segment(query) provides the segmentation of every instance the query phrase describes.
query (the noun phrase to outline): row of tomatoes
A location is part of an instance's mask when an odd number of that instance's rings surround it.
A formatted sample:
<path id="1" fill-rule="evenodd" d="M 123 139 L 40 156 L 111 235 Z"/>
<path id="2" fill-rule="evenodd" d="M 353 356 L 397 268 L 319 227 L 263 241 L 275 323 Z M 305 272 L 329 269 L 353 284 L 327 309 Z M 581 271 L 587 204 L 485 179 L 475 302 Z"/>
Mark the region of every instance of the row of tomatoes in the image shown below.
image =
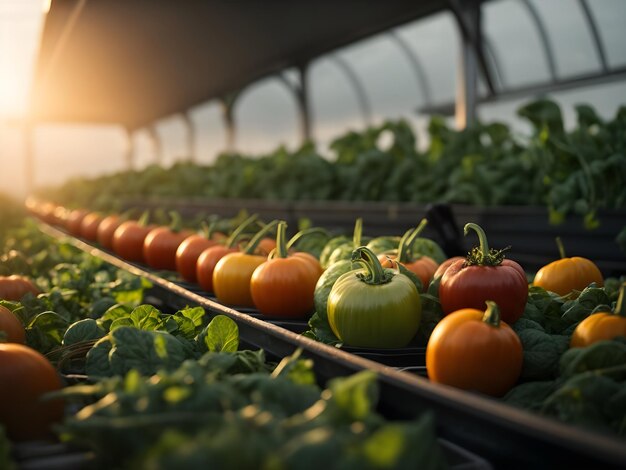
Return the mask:
<path id="1" fill-rule="evenodd" d="M 255 306 L 262 313 L 273 316 L 306 317 L 313 310 L 313 292 L 323 271 L 317 259 L 306 253 L 289 253 L 285 237 L 285 224 L 275 221 L 263 227 L 242 247 L 238 237 L 254 222 L 254 218 L 247 220 L 228 237 L 222 234 L 209 237 L 178 230 L 174 227 L 150 227 L 139 221 L 120 221 L 118 216 L 104 217 L 81 210 L 68 212 L 63 224 L 71 233 L 99 243 L 129 261 L 141 261 L 156 269 L 176 270 L 188 281 L 198 283 L 225 304 L 241 306 Z M 484 231 L 474 224 L 467 224 L 466 231 L 475 231 L 481 243 L 465 258 L 452 258 L 439 266 L 433 261 L 423 282 L 427 284 L 433 276 L 441 276 L 438 295 L 445 318 L 436 326 L 427 346 L 427 368 L 431 380 L 496 395 L 505 393 L 518 379 L 522 364 L 522 347 L 518 337 L 508 325 L 513 323 L 523 314 L 528 294 L 528 282 L 523 268 L 513 260 L 504 259 L 503 252 L 490 249 Z M 381 263 L 397 268 L 397 262 L 384 255 L 377 259 L 364 250 L 354 250 L 365 272 L 347 272 L 336 281 L 328 298 L 327 312 L 329 324 L 338 338 L 354 346 L 400 347 L 406 345 L 418 331 L 421 309 L 418 291 L 404 281 L 396 270 L 393 276 L 383 271 Z M 565 296 L 580 290 L 592 282 L 602 286 L 602 276 L 593 263 L 582 258 L 566 258 L 548 265 L 538 272 L 534 283 Z M 573 343 L 583 337 L 602 337 L 601 333 L 589 335 L 586 326 L 581 324 L 580 334 L 575 333 Z M 269 254 L 258 251 L 261 241 L 267 242 L 266 250 L 274 247 Z M 267 237 L 269 231 L 276 228 L 276 240 Z M 423 261 L 418 274 L 425 276 Z"/>

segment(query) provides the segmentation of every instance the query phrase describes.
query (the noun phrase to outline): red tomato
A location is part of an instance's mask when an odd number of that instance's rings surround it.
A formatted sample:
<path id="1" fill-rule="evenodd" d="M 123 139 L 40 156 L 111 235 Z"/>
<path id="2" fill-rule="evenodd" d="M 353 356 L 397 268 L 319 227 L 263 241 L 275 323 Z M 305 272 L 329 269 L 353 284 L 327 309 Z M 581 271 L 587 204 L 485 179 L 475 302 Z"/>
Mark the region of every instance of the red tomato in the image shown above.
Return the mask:
<path id="1" fill-rule="evenodd" d="M 113 236 L 112 245 L 113 251 L 122 258 L 129 261 L 145 262 L 143 246 L 145 238 L 151 230 L 155 228 L 154 226 L 146 226 L 136 221 L 125 221 L 115 231 Z"/>
<path id="2" fill-rule="evenodd" d="M 487 244 L 486 237 L 481 228 L 474 224 L 467 224 L 465 230 L 466 234 L 469 228 L 476 230 L 479 234 L 481 248 L 473 250 L 469 260 L 459 260 L 452 263 L 445 272 L 441 280 L 439 288 L 439 298 L 444 314 L 465 308 L 483 309 L 486 301 L 491 300 L 499 305 L 502 319 L 511 325 L 523 314 L 528 296 L 528 284 L 524 270 L 519 264 L 512 260 L 504 259 L 501 253 L 490 251 Z"/>
<path id="3" fill-rule="evenodd" d="M 118 215 L 109 215 L 102 220 L 98 226 L 97 233 L 97 242 L 103 247 L 110 250 L 113 248 L 113 238 L 115 230 L 125 221 Z"/>
<path id="4" fill-rule="evenodd" d="M 84 209 L 75 209 L 70 212 L 65 221 L 65 225 L 70 234 L 77 236 L 81 236 L 81 226 L 83 218 L 89 213 Z"/>
<path id="5" fill-rule="evenodd" d="M 104 217 L 98 213 L 93 212 L 85 215 L 81 222 L 80 229 L 80 236 L 90 241 L 97 241 L 98 228 Z"/>
<path id="6" fill-rule="evenodd" d="M 177 248 L 175 256 L 176 269 L 183 279 L 192 283 L 197 282 L 197 265 L 200 255 L 207 249 L 218 244 L 219 242 L 198 234 L 194 234 L 186 238 Z"/>
<path id="7" fill-rule="evenodd" d="M 176 253 L 178 248 L 183 241 L 193 233 L 187 230 L 181 231 L 175 231 L 168 227 L 158 227 L 151 230 L 146 236 L 143 245 L 144 259 L 149 266 L 155 269 L 176 270 Z"/>

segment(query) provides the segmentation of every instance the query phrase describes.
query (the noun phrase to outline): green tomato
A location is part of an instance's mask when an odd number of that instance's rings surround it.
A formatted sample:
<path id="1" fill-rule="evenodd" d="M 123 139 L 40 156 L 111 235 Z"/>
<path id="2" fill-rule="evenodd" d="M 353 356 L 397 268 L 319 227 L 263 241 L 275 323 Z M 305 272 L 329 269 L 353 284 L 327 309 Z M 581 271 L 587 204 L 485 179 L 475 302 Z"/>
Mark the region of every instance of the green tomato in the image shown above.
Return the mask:
<path id="1" fill-rule="evenodd" d="M 382 237 L 377 237 L 371 240 L 366 246 L 377 255 L 389 252 L 393 250 L 397 250 L 399 244 L 402 238 L 398 236 L 384 236 Z"/>
<path id="2" fill-rule="evenodd" d="M 365 269 L 354 270 L 344 274 L 335 282 L 328 297 L 327 312 L 328 321 L 333 332 L 346 345 L 360 347 L 387 348 L 398 348 L 406 346 L 417 333 L 421 318 L 421 300 L 415 284 L 406 276 L 394 270 L 383 269 L 375 254 L 365 247 L 361 247 L 353 251 L 352 261 L 361 263 Z"/>

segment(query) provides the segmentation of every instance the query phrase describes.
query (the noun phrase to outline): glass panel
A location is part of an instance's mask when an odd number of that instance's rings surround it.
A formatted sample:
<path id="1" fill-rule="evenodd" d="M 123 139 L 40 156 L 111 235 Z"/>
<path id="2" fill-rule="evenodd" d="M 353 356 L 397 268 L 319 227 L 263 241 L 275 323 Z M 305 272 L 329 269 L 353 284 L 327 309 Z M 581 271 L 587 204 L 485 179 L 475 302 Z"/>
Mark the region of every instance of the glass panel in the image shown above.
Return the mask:
<path id="1" fill-rule="evenodd" d="M 557 74 L 559 78 L 566 78 L 574 75 L 598 71 L 600 63 L 592 41 L 592 36 L 578 0 L 530 0 L 546 23 L 549 38 L 553 44 L 557 68 Z"/>
<path id="2" fill-rule="evenodd" d="M 522 2 L 515 0 L 505 0 L 484 3 L 482 8 L 484 33 L 499 64 L 503 89 L 513 88 L 550 80 L 549 70 L 545 52 L 536 26 Z"/>
<path id="3" fill-rule="evenodd" d="M 58 125 L 41 125 L 34 132 L 34 144 L 33 148 L 35 175 L 35 185 L 58 185 L 73 177 L 79 176 L 90 177 L 116 172 L 124 168 L 125 163 L 122 151 L 125 147 L 125 131 L 118 126 Z"/>
<path id="4" fill-rule="evenodd" d="M 295 98 L 285 84 L 274 78 L 269 78 L 258 82 L 245 90 L 235 103 L 234 113 L 236 125 L 236 149 L 244 153 L 251 153 L 255 154 L 274 151 L 278 146 L 283 145 L 293 148 L 300 143 L 299 128 L 299 116 Z"/>
<path id="5" fill-rule="evenodd" d="M 458 61 L 459 47 L 459 36 L 456 23 L 451 12 L 442 12 L 426 19 L 417 21 L 397 29 L 398 34 L 406 41 L 425 67 L 431 90 L 431 102 L 435 104 L 448 102 L 454 99 L 455 95 L 456 67 Z"/>
<path id="6" fill-rule="evenodd" d="M 214 162 L 220 152 L 224 150 L 226 144 L 224 124 L 222 117 L 222 109 L 220 103 L 215 102 L 211 102 L 194 109 L 190 112 L 190 117 L 196 129 L 196 162 L 204 164 L 210 164 Z"/>
<path id="7" fill-rule="evenodd" d="M 187 139 L 187 129 L 183 120 L 178 116 L 174 116 L 158 121 L 156 128 L 161 147 L 161 165 L 168 167 L 179 161 L 188 158 Z"/>
<path id="8" fill-rule="evenodd" d="M 364 118 L 352 86 L 339 66 L 327 57 L 322 57 L 312 63 L 308 71 L 309 89 L 309 97 L 313 128 L 313 135 L 316 141 L 323 145 L 349 129 L 361 129 L 365 126 Z"/>
<path id="9" fill-rule="evenodd" d="M 362 41 L 351 47 L 345 48 L 338 53 L 352 68 L 359 78 L 362 84 L 371 106 L 372 116 L 375 123 L 388 118 L 398 117 L 412 112 L 418 104 L 424 101 L 416 76 L 401 48 L 387 35 L 379 35 L 367 41 Z"/>
<path id="10" fill-rule="evenodd" d="M 596 1 L 586 1 L 589 7 L 598 27 L 605 49 L 607 56 L 608 65 L 613 68 L 626 65 L 626 28 L 623 26 L 626 19 L 626 1 L 622 0 L 608 0 Z"/>

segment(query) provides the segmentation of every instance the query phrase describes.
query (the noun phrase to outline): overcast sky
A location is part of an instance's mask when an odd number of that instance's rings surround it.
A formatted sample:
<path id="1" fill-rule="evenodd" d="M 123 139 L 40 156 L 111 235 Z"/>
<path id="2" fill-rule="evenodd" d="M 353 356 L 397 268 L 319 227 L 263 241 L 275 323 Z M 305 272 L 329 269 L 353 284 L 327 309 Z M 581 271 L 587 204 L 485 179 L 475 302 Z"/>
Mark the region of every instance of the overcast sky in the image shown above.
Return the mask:
<path id="1" fill-rule="evenodd" d="M 338 51 L 335 56 L 321 57 L 310 69 L 310 96 L 314 120 L 314 134 L 322 145 L 348 129 L 362 129 L 367 122 L 355 93 L 335 57 L 349 64 L 358 75 L 368 98 L 372 122 L 377 123 L 388 117 L 403 117 L 411 120 L 418 130 L 423 144 L 426 119 L 417 115 L 416 109 L 428 103 L 444 103 L 454 100 L 456 64 L 459 40 L 454 21 L 448 12 L 394 29 L 394 33 L 409 46 L 424 69 L 426 82 L 421 81 L 393 37 L 382 34 Z M 1 119 L 18 117 L 25 108 L 32 69 L 44 14 L 41 9 L 42 0 L 0 0 L 0 188 L 6 192 L 24 194 L 23 144 L 24 136 L 20 129 Z M 57 184 L 74 175 L 92 176 L 123 169 L 126 136 L 117 126 L 97 126 L 47 125 L 38 127 L 34 133 L 35 177 L 36 184 Z M 549 80 L 549 68 L 534 24 L 521 0 L 495 0 L 483 6 L 485 33 L 500 66 L 502 81 L 507 88 Z M 266 79 L 246 89 L 234 108 L 238 125 L 237 145 L 242 151 L 256 153 L 270 151 L 281 143 L 293 148 L 299 143 L 298 119 L 294 100 L 282 83 L 275 79 Z M 544 19 L 554 49 L 557 77 L 562 78 L 598 70 L 600 63 L 578 0 L 530 0 Z M 599 27 L 610 67 L 626 67 L 626 0 L 594 0 L 588 2 Z M 191 115 L 197 130 L 195 146 L 198 161 L 209 163 L 224 145 L 224 135 L 218 105 L 206 103 L 193 109 Z M 572 122 L 571 107 L 578 102 L 590 102 L 606 117 L 612 116 L 626 96 L 626 81 L 605 86 L 580 89 L 555 95 L 567 112 L 568 123 Z M 186 129 L 181 119 L 170 117 L 158 122 L 156 127 L 163 144 L 165 165 L 188 154 Z M 515 118 L 515 110 L 525 99 L 480 107 L 482 119 L 508 121 L 523 133 L 528 129 Z M 153 161 L 152 149 L 146 131 L 134 134 L 136 164 L 139 168 Z"/>

